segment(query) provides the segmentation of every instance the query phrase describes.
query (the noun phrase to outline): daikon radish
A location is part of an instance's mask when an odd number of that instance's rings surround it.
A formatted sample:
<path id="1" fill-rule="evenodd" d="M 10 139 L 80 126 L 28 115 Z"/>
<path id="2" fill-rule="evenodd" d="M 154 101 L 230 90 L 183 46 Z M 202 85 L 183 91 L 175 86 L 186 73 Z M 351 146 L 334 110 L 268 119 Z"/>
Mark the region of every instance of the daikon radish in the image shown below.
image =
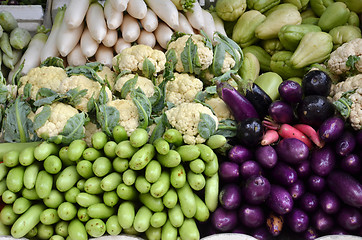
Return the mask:
<path id="1" fill-rule="evenodd" d="M 81 49 L 80 44 L 77 44 L 72 51 L 68 54 L 67 58 L 67 62 L 69 66 L 80 66 L 86 64 L 87 61 L 86 58 L 83 54 Z"/>
<path id="2" fill-rule="evenodd" d="M 145 1 L 149 8 L 151 8 L 157 16 L 173 29 L 177 28 L 179 24 L 178 15 L 178 11 L 176 7 L 172 1 L 170 0 L 145 0 Z"/>
<path id="3" fill-rule="evenodd" d="M 218 16 L 216 12 L 212 12 L 211 14 L 214 20 L 216 31 L 217 31 L 222 34 L 226 36 L 227 36 L 225 29 L 223 20 Z"/>
<path id="4" fill-rule="evenodd" d="M 93 2 L 89 7 L 88 11 L 86 15 L 86 20 L 87 26 L 92 37 L 99 43 L 104 39 L 107 33 L 107 26 L 106 21 L 104 16 L 104 12 L 103 8 L 101 4 L 97 2 Z"/>
<path id="5" fill-rule="evenodd" d="M 122 12 L 126 10 L 129 0 L 110 0 L 111 5 L 112 3 L 113 8 L 117 10 L 118 11 Z"/>
<path id="6" fill-rule="evenodd" d="M 141 18 L 140 22 L 143 28 L 144 29 L 149 32 L 152 32 L 157 28 L 159 20 L 158 19 L 157 15 L 149 8 L 148 7 L 146 15 L 142 20 Z"/>
<path id="7" fill-rule="evenodd" d="M 120 28 L 121 28 L 121 31 L 123 39 L 128 42 L 133 42 L 137 40 L 140 34 L 140 27 L 137 20 L 133 17 L 125 13 L 123 21 Z"/>
<path id="8" fill-rule="evenodd" d="M 193 34 L 195 33 L 193 28 L 185 16 L 182 12 L 179 12 L 179 26 L 175 29 L 173 30 L 180 32 L 188 34 Z"/>
<path id="9" fill-rule="evenodd" d="M 92 37 L 87 27 L 85 27 L 80 40 L 80 46 L 82 54 L 87 58 L 94 56 L 99 46 L 99 45 Z"/>
<path id="10" fill-rule="evenodd" d="M 56 42 L 57 48 L 60 54 L 60 55 L 64 57 L 68 55 L 78 43 L 82 34 L 84 28 L 84 24 L 79 25 L 77 28 L 71 29 L 68 28 L 66 23 L 63 21 L 60 27 L 59 31 L 57 35 Z"/>
<path id="11" fill-rule="evenodd" d="M 85 17 L 90 4 L 91 4 L 91 0 L 70 0 L 70 1 L 65 12 L 64 19 L 68 27 L 68 28 L 72 29 L 77 27 L 81 24 L 83 23 Z"/>
<path id="12" fill-rule="evenodd" d="M 158 43 L 162 48 L 167 49 L 167 45 L 171 38 L 172 37 L 173 31 L 168 25 L 162 22 L 159 22 L 157 29 L 154 32 L 154 34 Z"/>
<path id="13" fill-rule="evenodd" d="M 48 58 L 49 57 L 55 57 L 59 56 L 59 52 L 57 46 L 57 41 L 58 31 L 59 31 L 63 21 L 66 8 L 64 7 L 60 8 L 59 8 L 55 17 L 54 20 L 52 27 L 47 40 L 44 47 L 41 50 L 40 54 L 40 58 L 41 62 Z"/>
<path id="14" fill-rule="evenodd" d="M 110 30 L 110 28 L 107 32 L 107 34 L 105 38 L 104 38 L 102 42 L 104 46 L 109 47 L 113 47 L 117 41 L 118 37 L 118 33 L 117 30 Z"/>
<path id="15" fill-rule="evenodd" d="M 203 9 L 202 10 L 205 25 L 202 29 L 209 38 L 212 42 L 213 40 L 214 34 L 216 31 L 214 20 L 211 14 L 207 11 Z"/>
<path id="16" fill-rule="evenodd" d="M 122 22 L 123 18 L 123 12 L 119 11 L 114 8 L 110 2 L 110 0 L 106 0 L 104 6 L 104 15 L 106 20 L 107 28 L 113 30 L 119 28 Z"/>
<path id="17" fill-rule="evenodd" d="M 131 15 L 133 17 L 137 19 L 142 19 L 146 16 L 147 10 L 147 6 L 144 0 L 129 0 L 127 8 L 127 13 Z"/>
<path id="18" fill-rule="evenodd" d="M 118 38 L 118 39 L 114 47 L 114 49 L 118 55 L 123 49 L 125 49 L 131 47 L 131 43 L 126 41 L 122 38 Z"/>
<path id="19" fill-rule="evenodd" d="M 146 31 L 147 30 L 142 29 L 139 38 L 137 39 L 137 43 L 139 44 L 143 44 L 149 46 L 153 48 L 154 47 L 156 43 L 156 39 L 154 33 Z"/>
<path id="20" fill-rule="evenodd" d="M 202 9 L 198 1 L 193 2 L 193 6 L 192 11 L 187 11 L 185 14 L 188 20 L 192 27 L 198 30 L 201 30 L 205 25 Z"/>
<path id="21" fill-rule="evenodd" d="M 105 46 L 101 44 L 100 45 L 95 55 L 95 57 L 96 61 L 105 65 L 111 68 L 112 66 L 112 60 L 114 56 L 114 52 L 113 48 L 110 48 Z"/>

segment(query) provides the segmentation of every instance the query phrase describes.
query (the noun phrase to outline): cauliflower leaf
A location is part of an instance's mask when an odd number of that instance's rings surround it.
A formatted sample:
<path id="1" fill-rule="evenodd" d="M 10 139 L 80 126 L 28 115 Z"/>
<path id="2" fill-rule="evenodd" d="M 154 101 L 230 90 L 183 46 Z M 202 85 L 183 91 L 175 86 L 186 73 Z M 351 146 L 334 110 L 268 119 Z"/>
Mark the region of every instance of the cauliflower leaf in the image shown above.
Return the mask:
<path id="1" fill-rule="evenodd" d="M 184 49 L 181 54 L 181 59 L 184 69 L 185 72 L 193 74 L 193 73 L 198 74 L 200 74 L 202 67 L 200 63 L 198 55 L 197 46 L 193 41 L 191 35 L 186 42 Z"/>
<path id="2" fill-rule="evenodd" d="M 143 60 L 142 70 L 142 74 L 147 78 L 152 79 L 154 75 L 154 74 L 156 71 L 155 65 L 147 58 L 145 58 L 144 62 Z"/>
<path id="3" fill-rule="evenodd" d="M 69 66 L 66 68 L 66 72 L 68 76 L 69 77 L 75 75 L 83 75 L 90 79 L 98 82 L 102 85 L 106 84 L 105 83 L 102 78 L 101 79 L 97 73 L 97 71 L 102 71 L 102 66 L 100 63 L 94 62 L 96 63 L 87 63 L 86 65 L 78 66 Z"/>
<path id="4" fill-rule="evenodd" d="M 47 104 L 51 104 L 56 101 L 61 102 L 65 102 L 73 106 L 76 106 L 87 93 L 87 89 L 80 90 L 77 88 L 72 89 L 68 90 L 65 94 L 55 92 L 54 90 L 47 88 L 40 88 L 37 95 L 41 97 L 41 98 L 35 101 L 33 105 L 39 107 Z"/>
<path id="5" fill-rule="evenodd" d="M 113 130 L 115 126 L 119 125 L 120 115 L 119 117 L 119 112 L 115 107 L 104 105 L 106 104 L 100 104 L 102 105 L 95 104 L 96 108 L 96 115 L 97 121 L 101 127 L 103 132 L 105 132 L 108 136 L 112 136 L 112 130 Z"/>
<path id="6" fill-rule="evenodd" d="M 207 139 L 215 133 L 216 126 L 216 122 L 215 121 L 209 114 L 201 113 L 200 114 L 200 120 L 198 124 L 197 129 L 199 133 L 202 138 Z"/>
<path id="7" fill-rule="evenodd" d="M 150 101 L 140 88 L 136 88 L 138 89 L 133 89 L 131 92 L 131 98 L 137 107 L 139 115 L 139 127 L 146 129 L 148 127 L 152 111 L 152 105 Z"/>
<path id="8" fill-rule="evenodd" d="M 36 114 L 34 118 L 33 123 L 34 130 L 36 130 L 43 126 L 50 117 L 51 113 L 51 107 L 49 105 L 45 105 L 40 113 Z"/>
<path id="9" fill-rule="evenodd" d="M 349 66 L 351 71 L 355 71 L 356 69 L 356 65 L 360 59 L 360 57 L 359 56 L 351 55 L 350 55 L 347 60 L 346 63 L 346 65 L 348 68 Z"/>
<path id="10" fill-rule="evenodd" d="M 65 69 L 64 62 L 62 58 L 58 57 L 49 57 L 43 61 L 40 65 L 40 67 L 45 67 L 45 66 L 49 67 L 50 66 L 59 67 Z"/>

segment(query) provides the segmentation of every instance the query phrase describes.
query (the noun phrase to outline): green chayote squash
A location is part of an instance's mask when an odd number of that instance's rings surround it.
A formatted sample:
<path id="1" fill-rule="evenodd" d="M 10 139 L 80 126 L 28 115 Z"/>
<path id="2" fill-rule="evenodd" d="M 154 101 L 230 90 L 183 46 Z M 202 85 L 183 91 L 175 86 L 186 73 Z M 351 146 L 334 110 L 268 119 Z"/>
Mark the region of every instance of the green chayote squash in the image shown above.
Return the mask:
<path id="1" fill-rule="evenodd" d="M 334 0 L 310 0 L 310 4 L 311 8 L 316 15 L 320 17 L 322 14 L 330 4 L 334 3 Z"/>
<path id="2" fill-rule="evenodd" d="M 358 27 L 360 26 L 360 20 L 358 14 L 355 12 L 351 11 L 350 14 L 349 18 L 348 19 L 347 24 L 350 25 Z M 362 5 L 362 2 L 361 3 Z"/>
<path id="3" fill-rule="evenodd" d="M 306 72 L 305 68 L 300 68 L 298 69 L 294 67 L 293 66 L 290 61 L 290 59 L 293 54 L 293 52 L 289 51 L 280 51 L 272 55 L 271 60 L 270 66 L 272 71 L 278 73 L 283 79 L 287 79 L 293 77 L 303 77 L 303 76 Z"/>
<path id="4" fill-rule="evenodd" d="M 281 42 L 278 38 L 274 38 L 274 39 L 263 40 L 261 43 L 261 46 L 271 55 L 272 55 L 276 52 L 283 50 L 284 48 Z"/>
<path id="5" fill-rule="evenodd" d="M 216 0 L 215 10 L 218 16 L 225 21 L 234 21 L 238 19 L 245 11 L 247 7 L 246 0 L 218 0 L 217 2 Z"/>
<path id="6" fill-rule="evenodd" d="M 306 9 L 307 5 L 308 7 L 309 0 L 283 0 L 284 3 L 290 3 L 296 6 L 297 6 L 298 10 L 302 10 Z"/>
<path id="7" fill-rule="evenodd" d="M 347 25 L 343 26 L 339 26 L 332 29 L 329 33 L 332 37 L 333 41 L 333 49 L 335 49 L 342 45 L 342 44 L 350 41 L 357 38 L 361 38 L 361 29 L 355 26 Z"/>
<path id="8" fill-rule="evenodd" d="M 317 16 L 311 8 L 309 8 L 301 12 L 301 15 L 302 19 L 308 18 L 311 17 L 317 17 Z"/>
<path id="9" fill-rule="evenodd" d="M 268 10 L 277 5 L 280 3 L 280 0 L 247 0 L 247 4 L 248 8 L 259 11 L 259 12 L 263 13 Z"/>
<path id="10" fill-rule="evenodd" d="M 347 5 L 341 2 L 334 2 L 333 4 L 329 5 L 320 17 L 318 24 L 318 26 L 320 26 L 322 30 L 327 32 L 331 30 L 332 28 L 346 24 L 349 18 L 350 12 L 350 11 L 347 7 Z"/>
<path id="11" fill-rule="evenodd" d="M 287 50 L 294 51 L 297 47 L 300 41 L 305 34 L 309 32 L 321 32 L 321 28 L 318 26 L 310 24 L 301 24 L 299 25 L 286 25 L 281 28 L 278 34 L 278 38 L 279 38 L 282 44 Z"/>
<path id="12" fill-rule="evenodd" d="M 243 62 L 238 72 L 241 78 L 245 80 L 252 81 L 252 82 L 259 76 L 260 70 L 260 66 L 259 61 L 255 55 L 250 52 L 248 52 L 244 54 L 244 57 Z"/>
<path id="13" fill-rule="evenodd" d="M 265 72 L 265 71 L 269 71 L 271 70 L 270 67 L 271 55 L 270 55 L 261 47 L 256 45 L 252 45 L 242 49 L 243 53 L 245 54 L 249 52 L 253 54 L 257 57 L 258 60 L 260 65 L 260 69 Z"/>
<path id="14" fill-rule="evenodd" d="M 362 5 L 361 0 L 338 0 L 336 1 L 343 2 L 347 5 L 350 10 L 355 12 L 358 13 L 362 13 Z"/>
<path id="15" fill-rule="evenodd" d="M 303 19 L 302 20 L 302 24 L 305 24 L 318 25 L 319 18 L 317 17 L 308 17 Z"/>

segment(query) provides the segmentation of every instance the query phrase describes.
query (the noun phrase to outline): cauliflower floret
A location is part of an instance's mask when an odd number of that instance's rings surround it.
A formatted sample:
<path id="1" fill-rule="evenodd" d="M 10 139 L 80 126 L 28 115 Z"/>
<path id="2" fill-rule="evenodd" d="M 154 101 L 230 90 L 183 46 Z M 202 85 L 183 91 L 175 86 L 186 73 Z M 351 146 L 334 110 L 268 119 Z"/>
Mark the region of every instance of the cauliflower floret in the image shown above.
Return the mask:
<path id="1" fill-rule="evenodd" d="M 87 122 L 85 126 L 85 137 L 83 139 L 87 144 L 87 146 L 91 147 L 92 145 L 91 140 L 92 136 L 94 133 L 102 131 L 102 129 L 98 127 L 95 123 L 91 122 Z"/>
<path id="2" fill-rule="evenodd" d="M 212 107 L 219 121 L 229 119 L 234 119 L 234 117 L 226 103 L 220 98 L 218 97 L 214 97 L 205 100 L 205 103 Z"/>
<path id="3" fill-rule="evenodd" d="M 139 116 L 137 107 L 132 100 L 126 99 L 117 99 L 107 103 L 108 106 L 110 106 L 114 107 L 119 111 L 120 115 L 120 125 L 124 127 L 126 131 L 128 136 L 139 126 Z"/>
<path id="4" fill-rule="evenodd" d="M 205 70 L 206 69 L 212 64 L 213 58 L 213 51 L 205 45 L 203 36 L 198 34 L 193 34 L 195 35 L 185 35 L 181 37 L 174 41 L 170 42 L 168 46 L 167 51 L 174 49 L 178 60 L 176 64 L 175 69 L 177 72 L 184 72 L 184 68 L 181 59 L 181 54 L 183 51 L 186 45 L 187 40 L 191 37 L 193 43 L 197 46 L 197 50 L 199 61 L 201 65 L 201 70 Z"/>
<path id="5" fill-rule="evenodd" d="M 212 112 L 209 108 L 199 103 L 183 103 L 179 105 L 166 111 L 165 113 L 171 126 L 173 127 L 182 133 L 184 142 L 188 144 L 193 144 L 202 143 L 207 140 L 201 137 L 199 133 L 197 128 L 200 121 L 200 114 L 202 113 L 207 114 L 212 117 L 216 124 L 216 131 L 218 124 L 218 120 L 216 116 Z"/>
<path id="6" fill-rule="evenodd" d="M 137 82 L 134 87 L 136 89 L 139 87 L 145 94 L 147 97 L 151 97 L 154 93 L 155 91 L 153 82 L 149 79 L 141 76 L 138 76 Z M 135 74 L 127 74 L 118 79 L 114 87 L 115 90 L 121 92 L 121 90 L 125 83 L 129 80 L 135 77 Z M 129 93 L 126 98 L 126 99 L 130 99 Z"/>
<path id="7" fill-rule="evenodd" d="M 109 67 L 105 66 L 104 65 L 102 70 L 97 72 L 97 74 L 101 79 L 105 81 L 107 79 L 108 82 L 112 90 L 113 90 L 116 80 L 117 75 L 116 74 L 116 73 L 112 71 Z"/>
<path id="8" fill-rule="evenodd" d="M 67 77 L 66 71 L 59 67 L 48 66 L 50 67 L 43 66 L 45 67 L 40 67 L 32 68 L 26 75 L 21 77 L 19 81 L 20 81 L 21 86 L 18 90 L 18 94 L 20 95 L 24 93 L 24 88 L 27 83 L 32 84 L 31 91 L 31 99 L 36 100 L 37 93 L 40 88 L 48 88 L 58 92 L 61 84 L 61 81 Z"/>
<path id="9" fill-rule="evenodd" d="M 78 110 L 70 105 L 59 102 L 55 102 L 50 105 L 51 111 L 50 117 L 49 118 L 45 123 L 45 124 L 36 130 L 36 134 L 40 137 L 45 139 L 48 138 L 59 135 L 63 130 L 68 120 L 72 117 L 78 113 Z M 43 106 L 39 108 L 36 110 L 35 115 L 39 113 L 43 110 Z"/>
<path id="10" fill-rule="evenodd" d="M 328 67 L 331 72 L 338 75 L 345 73 L 350 70 L 350 67 L 346 65 L 349 56 L 356 56 L 361 58 L 358 61 L 355 65 L 355 67 L 358 72 L 362 72 L 362 38 L 358 38 L 345 43 L 332 52 L 328 61 Z"/>
<path id="11" fill-rule="evenodd" d="M 142 71 L 143 67 L 144 60 L 147 58 L 155 67 L 155 76 L 165 68 L 166 58 L 165 54 L 162 51 L 154 49 L 149 46 L 140 44 L 141 45 L 135 45 L 129 48 L 123 50 L 116 56 L 112 60 L 112 64 L 114 69 L 118 73 L 124 70 L 128 70 L 133 72 Z"/>
<path id="12" fill-rule="evenodd" d="M 83 75 L 73 75 L 73 76 L 65 78 L 61 83 L 60 89 L 58 90 L 62 93 L 65 93 L 70 90 L 76 88 L 80 90 L 86 89 L 88 90 L 85 96 L 81 98 L 80 103 L 75 107 L 81 111 L 86 112 L 87 112 L 87 104 L 90 99 L 93 96 L 96 100 L 99 96 L 99 94 L 102 87 L 100 83 L 96 81 L 92 80 L 88 78 Z M 112 98 L 112 94 L 108 87 L 105 87 L 107 95 L 109 102 Z"/>

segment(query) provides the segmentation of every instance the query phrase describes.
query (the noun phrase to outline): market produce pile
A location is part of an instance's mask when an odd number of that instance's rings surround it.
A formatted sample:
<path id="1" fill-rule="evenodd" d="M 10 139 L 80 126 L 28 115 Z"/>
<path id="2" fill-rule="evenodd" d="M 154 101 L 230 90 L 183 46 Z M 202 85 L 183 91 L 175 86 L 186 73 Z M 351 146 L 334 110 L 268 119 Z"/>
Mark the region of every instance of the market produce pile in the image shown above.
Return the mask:
<path id="1" fill-rule="evenodd" d="M 308 239 L 330 234 L 349 234 L 362 236 L 362 58 L 362 43 L 360 23 L 362 8 L 358 1 L 265 1 L 221 0 L 208 10 L 202 9 L 198 1 L 134 0 L 125 1 L 109 0 L 103 2 L 71 0 L 68 6 L 59 8 L 50 33 L 40 29 L 29 41 L 12 71 L 2 70 L 0 85 L 1 122 L 0 167 L 0 234 L 35 239 L 85 239 L 107 235 L 130 234 L 149 239 L 196 239 L 219 232 L 234 232 L 247 234 L 261 240 L 288 235 Z M 22 34 L 16 40 L 23 41 Z"/>

